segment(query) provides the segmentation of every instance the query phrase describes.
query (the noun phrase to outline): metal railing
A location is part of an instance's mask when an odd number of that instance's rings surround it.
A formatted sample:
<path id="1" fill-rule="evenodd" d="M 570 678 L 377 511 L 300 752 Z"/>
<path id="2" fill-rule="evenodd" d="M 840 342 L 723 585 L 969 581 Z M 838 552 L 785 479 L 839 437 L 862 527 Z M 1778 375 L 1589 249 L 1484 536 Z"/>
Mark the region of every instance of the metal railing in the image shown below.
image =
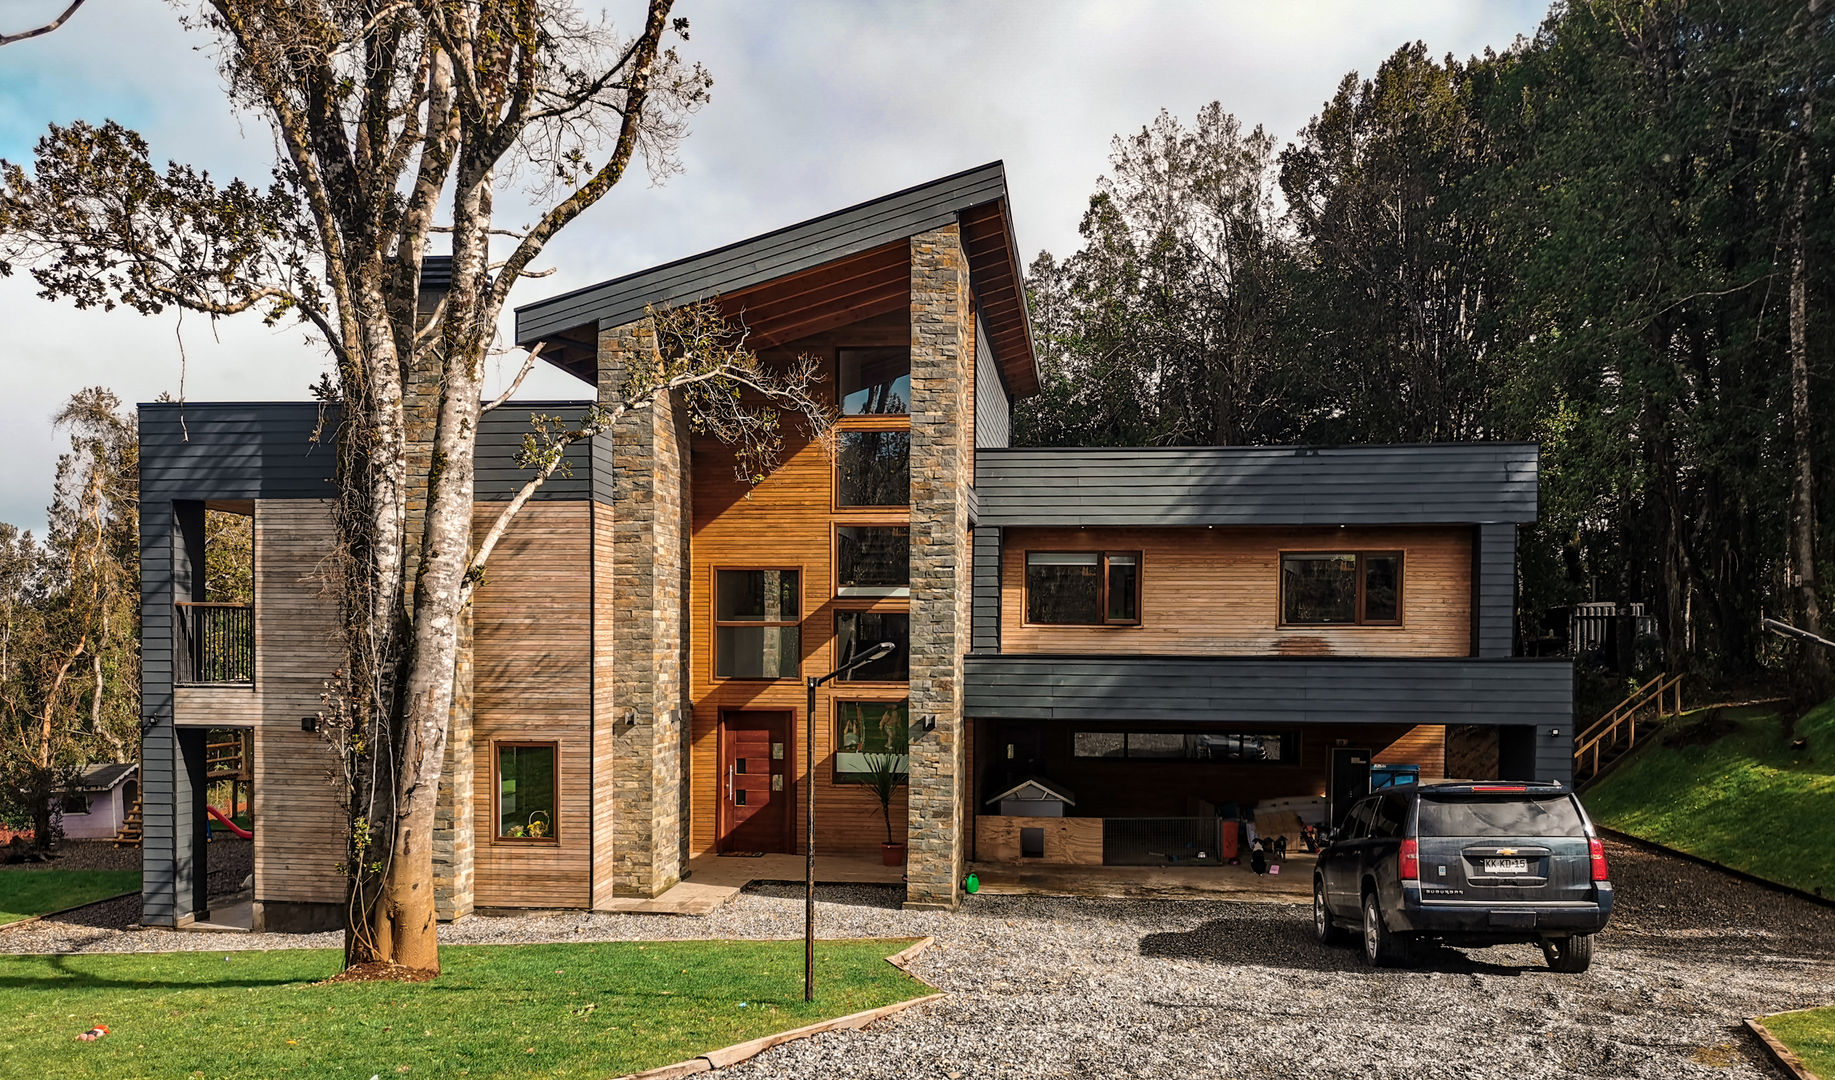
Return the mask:
<path id="1" fill-rule="evenodd" d="M 254 660 L 254 636 L 252 604 L 181 602 L 175 605 L 175 681 L 182 684 L 249 684 L 253 682 Z"/>
<path id="2" fill-rule="evenodd" d="M 1633 692 L 1575 738 L 1574 773 L 1578 779 L 1584 770 L 1586 778 L 1597 777 L 1603 765 L 1634 748 L 1639 716 L 1654 705 L 1656 721 L 1682 713 L 1681 676 L 1663 673 Z"/>
<path id="3" fill-rule="evenodd" d="M 1215 863 L 1219 852 L 1220 831 L 1219 819 L 1214 816 L 1194 817 L 1130 818 L 1103 818 L 1103 862 L 1107 865 L 1167 865 Z"/>

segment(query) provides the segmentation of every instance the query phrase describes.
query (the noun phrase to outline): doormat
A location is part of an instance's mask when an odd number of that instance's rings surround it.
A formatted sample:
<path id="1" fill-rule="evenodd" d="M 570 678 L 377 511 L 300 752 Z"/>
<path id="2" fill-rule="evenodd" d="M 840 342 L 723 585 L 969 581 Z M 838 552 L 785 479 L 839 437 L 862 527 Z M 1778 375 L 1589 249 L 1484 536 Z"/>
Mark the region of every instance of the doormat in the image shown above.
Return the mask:
<path id="1" fill-rule="evenodd" d="M 753 858 L 763 857 L 766 853 L 762 851 L 728 851 L 718 853 L 718 857 Z"/>

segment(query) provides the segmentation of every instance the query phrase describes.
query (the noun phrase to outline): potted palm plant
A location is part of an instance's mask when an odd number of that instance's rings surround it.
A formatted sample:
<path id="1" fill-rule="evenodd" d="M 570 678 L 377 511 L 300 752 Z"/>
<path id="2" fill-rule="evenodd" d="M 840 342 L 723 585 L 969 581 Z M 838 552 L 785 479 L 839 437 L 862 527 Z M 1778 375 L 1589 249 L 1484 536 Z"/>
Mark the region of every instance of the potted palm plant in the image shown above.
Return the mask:
<path id="1" fill-rule="evenodd" d="M 885 751 L 863 755 L 867 785 L 879 801 L 886 828 L 886 840 L 881 844 L 883 865 L 900 866 L 906 859 L 906 845 L 895 837 L 891 817 L 891 804 L 898 787 L 906 781 L 908 742 L 906 724 L 897 721 L 887 732 L 887 745 Z"/>

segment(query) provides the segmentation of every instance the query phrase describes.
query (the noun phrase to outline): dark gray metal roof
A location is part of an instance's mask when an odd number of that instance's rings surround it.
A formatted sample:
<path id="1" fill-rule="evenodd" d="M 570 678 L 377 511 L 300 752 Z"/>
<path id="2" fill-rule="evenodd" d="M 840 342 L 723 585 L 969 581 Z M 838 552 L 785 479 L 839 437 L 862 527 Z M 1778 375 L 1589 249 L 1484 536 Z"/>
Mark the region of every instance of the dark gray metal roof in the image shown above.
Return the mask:
<path id="1" fill-rule="evenodd" d="M 69 790 L 77 792 L 103 792 L 111 790 L 125 780 L 137 773 L 139 766 L 135 763 L 112 763 L 91 766 L 82 773 Z"/>
<path id="2" fill-rule="evenodd" d="M 1558 724 L 1565 730 L 1572 717 L 1572 663 L 1559 660 L 1444 658 L 1393 659 L 1160 656 L 1016 655 L 971 655 L 965 659 L 965 715 L 980 719 L 1291 723 Z"/>
<path id="3" fill-rule="evenodd" d="M 681 303 L 727 294 L 880 247 L 888 243 L 955 222 L 963 211 L 1007 199 L 1004 165 L 996 161 L 689 257 L 522 306 L 516 310 L 516 342 L 523 347 L 577 329 L 624 325 L 642 316 L 647 305 Z M 1036 372 L 1036 358 L 1025 357 L 1026 364 Z"/>
<path id="4" fill-rule="evenodd" d="M 1054 525 L 1275 525 L 1529 523 L 1536 519 L 1538 448 L 1528 443 L 1464 443 L 1330 447 L 1066 448 L 981 449 L 976 454 L 976 483 L 983 526 Z"/>

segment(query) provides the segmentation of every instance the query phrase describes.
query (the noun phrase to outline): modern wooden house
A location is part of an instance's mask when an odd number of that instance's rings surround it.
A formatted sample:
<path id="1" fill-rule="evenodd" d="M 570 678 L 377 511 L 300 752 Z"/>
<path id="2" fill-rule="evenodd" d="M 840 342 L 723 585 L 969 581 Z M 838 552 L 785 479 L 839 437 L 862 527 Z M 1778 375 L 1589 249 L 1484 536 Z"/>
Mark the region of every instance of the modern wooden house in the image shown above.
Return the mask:
<path id="1" fill-rule="evenodd" d="M 875 854 L 885 832 L 867 774 L 889 761 L 908 777 L 892 808 L 908 842 L 907 902 L 952 907 L 994 798 L 1033 778 L 1074 794 L 1056 840 L 1087 862 L 1112 823 L 1187 818 L 1364 783 L 1372 759 L 1444 770 L 1447 730 L 1485 732 L 1497 775 L 1559 780 L 1569 769 L 1570 665 L 1514 658 L 1515 528 L 1536 516 L 1536 448 L 1524 445 L 1089 450 L 1008 448 L 1008 410 L 1039 386 L 1002 166 L 994 163 L 704 254 L 524 307 L 516 336 L 609 401 L 650 306 L 716 297 L 769 364 L 812 353 L 827 365 L 840 419 L 832 453 L 791 433 L 778 470 L 747 492 L 725 446 L 691 431 L 671 401 L 586 444 L 515 522 L 477 596 L 444 788 L 438 848 L 441 915 L 457 919 L 480 907 L 586 907 L 666 891 L 703 852 L 799 851 L 803 785 L 815 785 L 822 851 Z M 161 404 L 141 406 L 147 922 L 180 925 L 204 912 L 201 779 L 207 730 L 254 728 L 256 922 L 270 928 L 330 925 L 342 900 L 340 814 L 313 716 L 339 653 L 321 565 L 329 544 L 333 453 L 310 440 L 322 417 L 313 404 Z M 248 607 L 202 604 L 205 509 L 253 515 L 255 591 Z M 480 437 L 478 520 L 487 522 L 521 479 L 511 461 L 530 412 L 566 413 L 577 401 L 490 413 Z M 897 650 L 825 687 L 807 716 L 804 677 L 829 673 L 881 640 Z M 814 741 L 815 774 L 802 774 L 804 740 Z"/>

